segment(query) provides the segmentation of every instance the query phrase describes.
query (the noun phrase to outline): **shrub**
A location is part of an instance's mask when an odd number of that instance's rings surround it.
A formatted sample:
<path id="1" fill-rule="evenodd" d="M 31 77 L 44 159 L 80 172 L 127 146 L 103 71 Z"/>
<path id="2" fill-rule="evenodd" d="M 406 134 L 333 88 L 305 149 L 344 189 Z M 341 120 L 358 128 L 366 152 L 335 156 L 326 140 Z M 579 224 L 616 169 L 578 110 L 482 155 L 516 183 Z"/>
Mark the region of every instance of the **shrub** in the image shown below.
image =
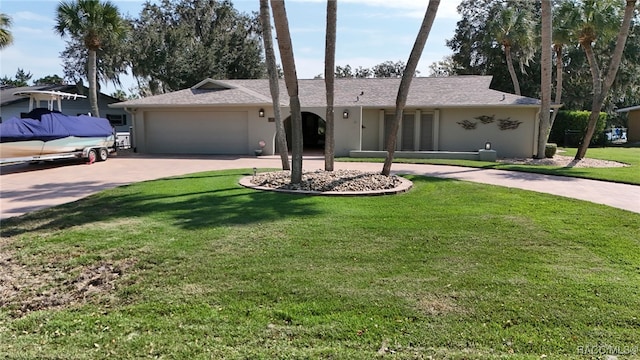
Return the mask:
<path id="1" fill-rule="evenodd" d="M 553 158 L 557 151 L 557 144 L 553 143 L 547 143 L 545 146 L 545 157 L 548 158 Z"/>
<path id="2" fill-rule="evenodd" d="M 559 111 L 558 115 L 550 132 L 549 141 L 555 143 L 570 147 L 577 147 L 583 138 L 588 124 L 590 111 Z M 604 130 L 606 126 L 607 114 L 601 111 L 594 134 L 591 140 L 590 145 L 602 144 L 604 140 Z"/>

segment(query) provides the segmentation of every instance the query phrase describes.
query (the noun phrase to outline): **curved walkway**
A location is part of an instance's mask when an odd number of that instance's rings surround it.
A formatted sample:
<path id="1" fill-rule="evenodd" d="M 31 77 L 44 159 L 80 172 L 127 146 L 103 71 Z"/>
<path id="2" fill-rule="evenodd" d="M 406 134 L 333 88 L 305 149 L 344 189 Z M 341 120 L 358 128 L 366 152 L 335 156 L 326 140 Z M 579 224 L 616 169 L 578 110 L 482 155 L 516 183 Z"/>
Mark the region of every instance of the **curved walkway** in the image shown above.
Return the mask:
<path id="1" fill-rule="evenodd" d="M 161 156 L 150 156 L 135 154 L 110 158 L 105 162 L 89 165 L 73 163 L 55 163 L 34 165 L 22 164 L 1 166 L 0 171 L 0 220 L 41 209 L 74 201 L 103 190 L 131 183 L 203 171 L 245 168 L 280 168 L 280 158 L 274 156 L 258 157 L 208 156 L 199 157 Z M 436 165 L 404 164 L 395 163 L 392 168 L 393 173 L 423 175 L 482 183 L 529 190 L 599 203 L 633 212 L 640 213 L 640 186 L 574 178 L 519 172 Z M 336 162 L 335 169 L 351 169 L 367 171 L 380 171 L 383 165 L 379 163 L 342 163 Z M 305 157 L 303 165 L 306 170 L 324 169 L 324 160 L 320 157 Z"/>

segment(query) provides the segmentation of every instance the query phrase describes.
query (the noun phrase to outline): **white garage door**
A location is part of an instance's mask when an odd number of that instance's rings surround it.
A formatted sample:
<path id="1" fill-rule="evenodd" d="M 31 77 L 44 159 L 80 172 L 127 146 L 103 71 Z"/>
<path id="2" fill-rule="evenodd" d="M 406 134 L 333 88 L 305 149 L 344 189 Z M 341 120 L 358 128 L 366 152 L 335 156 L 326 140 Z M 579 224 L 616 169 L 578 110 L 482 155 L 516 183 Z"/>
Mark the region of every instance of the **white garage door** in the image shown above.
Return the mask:
<path id="1" fill-rule="evenodd" d="M 162 112 L 150 112 L 145 114 L 146 152 L 153 153 L 182 154 L 248 154 L 248 112 L 203 111 L 191 112 L 186 111 L 180 112 L 164 111 Z"/>

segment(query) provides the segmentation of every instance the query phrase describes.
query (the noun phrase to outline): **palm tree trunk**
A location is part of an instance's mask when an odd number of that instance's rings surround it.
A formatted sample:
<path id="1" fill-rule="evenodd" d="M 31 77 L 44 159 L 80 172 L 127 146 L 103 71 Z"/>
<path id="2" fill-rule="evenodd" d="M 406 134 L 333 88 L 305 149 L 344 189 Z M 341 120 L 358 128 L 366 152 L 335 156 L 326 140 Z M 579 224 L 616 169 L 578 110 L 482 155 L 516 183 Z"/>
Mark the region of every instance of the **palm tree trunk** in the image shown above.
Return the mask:
<path id="1" fill-rule="evenodd" d="M 514 90 L 515 94 L 520 96 L 521 92 L 519 82 L 514 68 L 512 59 L 511 54 L 511 47 L 506 45 L 504 47 L 505 56 L 508 68 L 509 73 L 511 77 L 514 88 Z"/>
<path id="2" fill-rule="evenodd" d="M 541 0 L 542 21 L 541 42 L 541 93 L 542 97 L 540 114 L 539 131 L 536 158 L 541 159 L 546 157 L 545 153 L 550 127 L 550 115 L 551 95 L 552 63 L 551 59 L 552 55 L 552 25 L 551 0 Z"/>
<path id="3" fill-rule="evenodd" d="M 88 72 L 89 92 L 89 96 L 88 96 L 91 108 L 92 116 L 98 117 L 100 116 L 99 112 L 97 94 L 97 55 L 95 50 L 89 49 L 88 54 Z"/>
<path id="4" fill-rule="evenodd" d="M 337 13 L 337 0 L 327 0 L 327 18 L 325 48 L 325 82 L 327 106 L 326 111 L 325 144 L 325 171 L 334 171 L 335 142 L 334 133 L 334 125 L 335 121 L 334 110 L 334 94 L 335 62 L 336 33 Z"/>
<path id="5" fill-rule="evenodd" d="M 562 56 L 563 44 L 555 44 L 554 48 L 556 55 L 556 87 L 554 103 L 558 105 L 561 103 L 562 96 L 563 78 L 563 65 Z M 549 128 L 549 132 L 552 128 L 558 113 L 557 107 L 553 112 L 550 121 Z"/>
<path id="6" fill-rule="evenodd" d="M 292 128 L 292 159 L 291 184 L 299 184 L 302 180 L 302 162 L 303 144 L 302 121 L 297 74 L 291 40 L 284 0 L 269 0 L 271 4 L 278 43 L 285 80 L 285 82 L 290 99 L 291 122 Z"/>
<path id="7" fill-rule="evenodd" d="M 430 0 L 421 26 L 408 60 L 402 77 L 397 96 L 394 120 L 392 124 L 386 146 L 387 154 L 382 171 L 383 175 L 389 176 L 394 156 L 397 139 L 397 134 L 402 117 L 412 79 L 413 78 L 421 55 L 427 40 L 436 15 L 440 1 L 438 0 Z"/>
<path id="8" fill-rule="evenodd" d="M 615 79 L 618 69 L 620 65 L 624 49 L 630 30 L 631 21 L 634 15 L 636 0 L 627 0 L 623 19 L 620 30 L 617 37 L 616 44 L 607 73 L 604 81 L 600 81 L 600 73 L 596 59 L 590 42 L 581 43 L 589 61 L 591 69 L 593 81 L 593 97 L 592 108 L 586 132 L 575 156 L 575 160 L 583 159 L 586 154 L 589 145 L 594 134 L 597 123 L 598 117 L 607 94 Z"/>
<path id="9" fill-rule="evenodd" d="M 584 50 L 590 66 L 592 77 L 593 95 L 591 112 L 586 130 L 575 157 L 575 160 L 581 160 L 586 154 L 586 150 L 588 147 L 595 130 L 600 111 L 603 101 L 602 82 L 600 76 L 600 70 L 590 41 L 580 42 Z"/>
<path id="10" fill-rule="evenodd" d="M 274 49 L 273 46 L 269 5 L 267 0 L 260 0 L 260 16 L 263 32 L 263 38 L 265 50 L 265 59 L 268 73 L 274 113 L 276 130 L 276 143 L 281 159 L 283 170 L 290 170 L 290 165 L 288 157 L 288 149 L 284 125 L 281 114 L 279 92 L 279 82 Z"/>

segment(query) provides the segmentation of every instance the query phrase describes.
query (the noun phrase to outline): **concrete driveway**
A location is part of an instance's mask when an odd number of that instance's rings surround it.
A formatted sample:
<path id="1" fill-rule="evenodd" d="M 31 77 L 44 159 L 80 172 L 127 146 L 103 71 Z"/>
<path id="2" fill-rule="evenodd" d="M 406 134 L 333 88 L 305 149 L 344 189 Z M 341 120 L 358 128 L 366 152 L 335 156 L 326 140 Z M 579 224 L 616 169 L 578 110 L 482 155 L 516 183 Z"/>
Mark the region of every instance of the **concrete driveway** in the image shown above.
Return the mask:
<path id="1" fill-rule="evenodd" d="M 280 158 L 274 156 L 258 157 L 202 156 L 153 156 L 133 154 L 113 157 L 105 162 L 90 165 L 74 162 L 66 162 L 32 165 L 27 164 L 5 165 L 0 168 L 0 220 L 37 210 L 73 201 L 104 190 L 131 183 L 203 171 L 246 168 L 280 168 Z M 506 171 L 434 165 L 394 164 L 392 168 L 394 173 L 423 175 L 462 180 L 530 190 L 589 201 L 640 213 L 640 186 L 629 185 L 590 180 Z M 336 163 L 336 169 L 351 169 L 379 172 L 383 164 L 359 163 Z M 306 170 L 322 169 L 325 161 L 320 157 L 305 157 L 303 165 Z"/>

